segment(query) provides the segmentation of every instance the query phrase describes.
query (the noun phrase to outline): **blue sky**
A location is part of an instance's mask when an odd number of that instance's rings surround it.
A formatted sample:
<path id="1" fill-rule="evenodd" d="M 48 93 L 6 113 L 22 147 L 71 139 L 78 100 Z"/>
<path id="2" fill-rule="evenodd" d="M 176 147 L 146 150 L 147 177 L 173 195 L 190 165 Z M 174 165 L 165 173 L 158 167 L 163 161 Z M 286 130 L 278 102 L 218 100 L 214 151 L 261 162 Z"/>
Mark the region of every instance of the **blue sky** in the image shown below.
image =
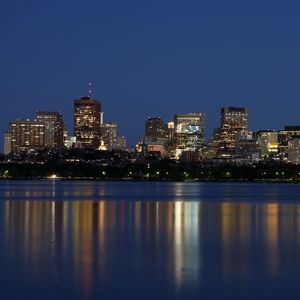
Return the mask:
<path id="1" fill-rule="evenodd" d="M 101 1 L 30 1 L 13 0 L 0 3 L 0 85 L 1 89 L 0 136 L 1 143 L 9 121 L 19 118 L 34 117 L 36 110 L 53 110 L 62 112 L 71 134 L 72 130 L 73 99 L 86 95 L 88 80 L 93 82 L 93 95 L 102 102 L 105 120 L 119 123 L 119 135 L 125 135 L 131 145 L 144 133 L 144 121 L 149 116 L 160 116 L 166 121 L 170 121 L 175 113 L 205 112 L 207 116 L 207 137 L 211 134 L 213 128 L 218 126 L 221 106 L 235 105 L 248 107 L 250 111 L 250 129 L 274 128 L 279 129 L 288 124 L 299 124 L 300 94 L 299 84 L 300 74 L 300 1 L 214 1 L 162 1 L 117 1 L 113 0 Z"/>

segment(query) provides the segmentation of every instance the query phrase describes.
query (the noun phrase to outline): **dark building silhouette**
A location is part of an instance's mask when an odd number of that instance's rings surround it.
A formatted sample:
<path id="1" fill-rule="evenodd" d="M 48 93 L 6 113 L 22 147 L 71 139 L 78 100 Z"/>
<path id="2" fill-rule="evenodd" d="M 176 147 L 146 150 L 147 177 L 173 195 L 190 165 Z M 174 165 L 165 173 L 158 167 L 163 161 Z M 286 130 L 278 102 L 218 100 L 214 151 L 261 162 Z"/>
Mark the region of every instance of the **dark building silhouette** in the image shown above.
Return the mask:
<path id="1" fill-rule="evenodd" d="M 165 124 L 161 118 L 159 117 L 149 117 L 146 121 L 145 128 L 145 132 L 146 140 L 153 142 L 164 142 L 168 140 L 168 124 Z"/>

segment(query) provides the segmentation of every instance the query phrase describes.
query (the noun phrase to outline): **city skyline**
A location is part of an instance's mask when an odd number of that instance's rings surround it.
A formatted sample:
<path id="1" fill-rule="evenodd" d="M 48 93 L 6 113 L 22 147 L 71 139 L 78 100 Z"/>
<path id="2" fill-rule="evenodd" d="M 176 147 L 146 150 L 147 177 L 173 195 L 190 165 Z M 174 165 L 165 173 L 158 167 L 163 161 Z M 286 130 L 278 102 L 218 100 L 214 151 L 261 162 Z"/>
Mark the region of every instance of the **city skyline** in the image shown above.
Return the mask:
<path id="1" fill-rule="evenodd" d="M 1 145 L 8 122 L 22 116 L 31 117 L 36 110 L 59 111 L 64 115 L 69 132 L 72 128 L 72 114 L 68 113 L 74 99 L 87 94 L 87 81 L 93 81 L 93 96 L 103 102 L 103 110 L 107 117 L 106 121 L 117 122 L 122 135 L 126 135 L 129 144 L 134 144 L 135 140 L 143 134 L 142 125 L 148 116 L 159 116 L 168 121 L 175 113 L 206 112 L 207 117 L 206 130 L 208 137 L 219 122 L 219 107 L 230 106 L 248 107 L 251 115 L 250 126 L 254 131 L 260 128 L 282 128 L 287 124 L 298 124 L 297 108 L 300 95 L 298 84 L 300 66 L 298 29 L 300 21 L 297 14 L 300 4 L 294 1 L 272 1 L 272 6 L 266 1 L 253 1 L 247 4 L 239 5 L 233 1 L 225 5 L 220 1 L 212 1 L 208 3 L 172 1 L 141 3 L 136 1 L 100 3 L 79 1 L 70 5 L 66 0 L 57 4 L 46 0 L 43 5 L 30 1 L 17 1 L 1 4 L 0 58 L 2 69 L 0 76 L 2 101 L 5 101 L 5 108 L 0 114 Z M 81 23 L 82 16 L 90 16 Z"/>
<path id="2" fill-rule="evenodd" d="M 300 236 L 300 91 L 300 0 L 125 0 L 13 0 L 0 2 L 0 213 L 1 217 L 0 236 L 0 294 L 3 299 L 80 300 L 112 299 L 162 300 L 219 299 L 225 300 L 270 299 L 295 299 L 299 298 Z"/>
<path id="3" fill-rule="evenodd" d="M 246 110 L 247 116 L 247 127 L 243 128 L 254 132 L 259 131 L 270 130 L 279 131 L 284 129 L 284 127 L 294 126 L 298 127 L 300 122 L 299 123 L 286 121 L 282 127 L 278 127 L 274 128 L 267 126 L 263 128 L 255 128 L 251 123 L 251 109 L 248 107 L 246 107 L 227 105 L 228 106 L 219 107 L 219 112 L 217 115 L 218 120 L 216 124 L 212 124 L 209 122 L 211 126 L 208 129 L 207 122 L 207 114 L 205 111 L 199 112 L 192 112 L 187 110 L 179 112 L 173 113 L 172 116 L 166 119 L 161 117 L 161 114 L 152 115 L 147 116 L 142 124 L 138 124 L 139 131 L 141 132 L 137 137 L 130 136 L 134 139 L 128 145 L 129 147 L 135 145 L 139 141 L 147 136 L 147 128 L 145 132 L 145 122 L 150 119 L 160 119 L 167 126 L 168 122 L 174 122 L 177 114 L 187 115 L 190 114 L 205 114 L 204 129 L 204 139 L 207 144 L 214 136 L 215 130 L 222 127 L 222 114 L 224 109 L 238 109 Z M 69 110 L 68 115 L 71 115 L 71 118 L 66 116 L 62 114 L 60 110 L 56 109 L 47 112 L 37 108 L 35 116 L 34 118 L 34 113 L 29 114 L 20 116 L 12 120 L 10 120 L 6 126 L 6 130 L 2 133 L 2 139 L 0 136 L 0 141 L 4 144 L 5 135 L 9 127 L 10 123 L 14 122 L 39 119 L 39 113 L 61 114 L 61 116 L 68 134 L 68 137 L 76 136 L 75 129 L 75 121 L 76 117 L 74 114 L 74 107 Z M 91 97 L 92 90 L 88 90 L 87 96 L 83 96 L 73 99 L 73 103 L 70 103 L 74 106 L 79 100 L 84 101 L 93 101 L 98 103 L 99 107 L 99 116 L 98 125 L 101 126 L 100 120 L 105 124 L 116 124 L 119 128 L 119 124 L 117 120 L 111 120 L 111 118 L 106 118 L 105 111 L 102 110 L 103 105 L 103 101 L 95 99 L 98 97 Z M 66 119 L 71 119 L 71 124 L 66 123 Z M 87 85 L 89 89 L 91 85 L 90 81 Z M 127 138 L 126 134 L 120 136 L 123 136 Z M 97 142 L 100 146 L 100 140 L 99 143 Z M 96 144 L 94 145 L 96 148 Z"/>
<path id="4" fill-rule="evenodd" d="M 179 112 L 171 112 L 165 113 L 157 111 L 157 113 L 147 114 L 147 112 L 142 112 L 141 115 L 145 116 L 144 120 L 140 124 L 136 123 L 133 125 L 138 128 L 138 135 L 134 135 L 130 130 L 127 134 L 124 128 L 127 128 L 128 124 L 122 122 L 123 128 L 120 125 L 122 136 L 128 136 L 129 138 L 130 145 L 134 145 L 138 140 L 144 136 L 144 132 L 143 127 L 145 119 L 158 117 L 163 119 L 168 122 L 173 120 L 174 114 L 179 113 L 186 114 L 198 112 L 202 112 L 206 114 L 205 127 L 205 137 L 207 141 L 213 134 L 214 129 L 220 126 L 220 107 L 213 107 L 213 109 L 217 113 L 207 118 L 207 112 L 199 109 L 194 111 L 192 111 L 182 106 L 183 109 Z M 16 116 L 13 120 L 26 119 L 32 119 L 37 112 L 42 111 L 49 111 L 61 113 L 63 115 L 66 127 L 70 135 L 74 135 L 74 117 L 72 111 L 73 100 L 79 98 L 89 98 L 83 94 L 75 99 L 68 101 L 69 108 L 67 107 L 60 109 L 53 107 L 53 110 L 46 110 L 38 106 L 34 112 L 30 111 L 26 112 L 23 111 L 23 115 Z M 276 114 L 269 116 L 273 117 L 264 121 L 265 126 L 261 127 L 257 126 L 260 122 L 254 118 L 252 112 L 258 110 L 251 107 L 246 107 L 250 113 L 249 127 L 251 131 L 266 130 L 279 130 L 286 126 L 298 126 L 300 119 L 297 121 L 296 119 L 290 120 L 283 120 L 276 124 L 272 121 L 276 116 Z M 103 115 L 103 120 L 107 123 L 115 122 L 119 124 L 121 123 L 119 121 L 107 115 L 106 111 L 102 111 Z M 236 101 L 233 101 L 228 104 L 221 107 L 242 107 L 242 105 Z M 12 120 L 12 119 L 6 124 L 1 124 L 3 129 L 2 137 L 7 130 L 8 125 Z M 99 100 L 102 106 L 106 107 L 105 100 L 101 99 Z M 86 84 L 87 90 L 86 95 L 88 95 L 89 91 L 90 82 Z M 0 142 L 3 146 L 4 139 L 0 136 Z M 132 124 L 132 120 L 130 120 L 129 124 Z M 99 97 L 91 97 L 94 98 L 99 99 Z M 213 120 L 217 123 L 212 123 Z M 63 110 L 66 114 L 62 113 Z M 234 105 L 231 103 L 237 103 Z"/>

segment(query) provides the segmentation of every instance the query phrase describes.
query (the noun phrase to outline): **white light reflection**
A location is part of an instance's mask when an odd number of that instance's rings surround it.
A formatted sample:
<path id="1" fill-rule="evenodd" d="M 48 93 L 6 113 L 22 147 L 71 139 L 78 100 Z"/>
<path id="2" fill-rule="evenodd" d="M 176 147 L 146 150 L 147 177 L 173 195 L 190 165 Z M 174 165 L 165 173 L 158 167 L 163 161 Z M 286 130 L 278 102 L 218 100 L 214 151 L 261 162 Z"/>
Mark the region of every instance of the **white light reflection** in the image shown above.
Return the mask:
<path id="1" fill-rule="evenodd" d="M 51 204 L 51 237 L 50 244 L 51 242 L 51 256 L 54 257 L 55 257 L 56 253 L 56 240 L 55 223 L 55 201 L 52 201 Z"/>
<path id="2" fill-rule="evenodd" d="M 52 182 L 52 197 L 54 198 L 56 195 L 56 182 L 54 179 Z"/>
<path id="3" fill-rule="evenodd" d="M 184 262 L 183 243 L 182 222 L 182 215 L 183 205 L 185 205 L 181 202 L 175 202 L 174 215 L 174 244 L 175 248 L 174 257 L 175 277 L 176 287 L 179 288 L 182 284 L 183 280 L 182 275 L 182 270 L 184 266 Z"/>
<path id="4" fill-rule="evenodd" d="M 174 275 L 178 294 L 182 286 L 196 286 L 199 282 L 199 277 L 201 265 L 200 240 L 200 226 L 199 222 L 200 208 L 200 203 L 196 202 L 175 202 L 174 213 Z"/>

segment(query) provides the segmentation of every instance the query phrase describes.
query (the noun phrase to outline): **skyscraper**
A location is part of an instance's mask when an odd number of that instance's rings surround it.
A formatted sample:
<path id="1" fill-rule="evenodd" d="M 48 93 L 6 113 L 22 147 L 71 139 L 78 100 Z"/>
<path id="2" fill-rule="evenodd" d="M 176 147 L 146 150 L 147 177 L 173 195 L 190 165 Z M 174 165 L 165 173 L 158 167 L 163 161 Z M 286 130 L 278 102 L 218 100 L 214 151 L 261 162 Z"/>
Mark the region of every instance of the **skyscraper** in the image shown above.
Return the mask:
<path id="1" fill-rule="evenodd" d="M 300 164 L 300 138 L 294 138 L 288 141 L 288 161 L 294 164 Z"/>
<path id="2" fill-rule="evenodd" d="M 257 139 L 260 151 L 261 157 L 267 157 L 277 155 L 278 151 L 278 132 L 273 130 L 261 130 L 255 133 L 257 137 Z"/>
<path id="3" fill-rule="evenodd" d="M 233 107 L 225 107 L 221 108 L 221 117 L 220 140 L 220 147 L 226 150 L 235 152 L 234 151 L 236 145 L 235 140 L 236 133 L 248 130 L 248 110 L 245 108 L 237 107 Z"/>
<path id="4" fill-rule="evenodd" d="M 37 113 L 37 120 L 44 123 L 45 125 L 45 146 L 48 147 L 63 147 L 64 145 L 64 125 L 61 113 L 59 112 L 50 112 L 40 111 L 38 112 Z"/>
<path id="5" fill-rule="evenodd" d="M 17 120 L 9 124 L 9 128 L 6 135 L 7 137 L 7 142 L 11 141 L 10 142 L 10 148 L 7 143 L 5 147 L 11 151 L 31 151 L 45 146 L 45 126 L 44 122 L 42 122 L 35 120 L 26 119 L 24 120 Z"/>
<path id="6" fill-rule="evenodd" d="M 11 130 L 8 130 L 8 132 L 5 133 L 4 138 L 4 154 L 6 155 L 10 153 L 11 151 L 11 133 L 9 132 Z"/>
<path id="7" fill-rule="evenodd" d="M 118 128 L 116 123 L 104 123 L 100 125 L 100 135 L 101 141 L 103 141 L 108 150 L 110 150 L 116 148 L 118 143 Z"/>
<path id="8" fill-rule="evenodd" d="M 205 117 L 204 113 L 191 113 L 187 114 L 176 114 L 174 117 L 175 136 L 176 152 L 176 156 L 179 157 L 183 151 L 200 152 L 203 146 L 205 138 L 205 133 L 204 135 L 205 127 Z"/>
<path id="9" fill-rule="evenodd" d="M 289 142 L 291 140 L 296 138 L 300 138 L 300 126 L 294 126 L 285 126 L 283 130 L 278 131 L 278 149 L 280 154 L 284 157 L 288 154 Z"/>
<path id="10" fill-rule="evenodd" d="M 145 128 L 145 132 L 146 138 L 148 141 L 155 142 L 162 142 L 162 143 L 168 140 L 168 124 L 165 124 L 161 118 L 159 117 L 149 117 L 146 121 Z"/>
<path id="11" fill-rule="evenodd" d="M 82 97 L 79 99 L 74 100 L 74 134 L 78 142 L 80 142 L 84 146 L 90 146 L 98 148 L 100 144 L 100 121 L 101 105 L 100 101 L 95 100 L 90 97 Z"/>

